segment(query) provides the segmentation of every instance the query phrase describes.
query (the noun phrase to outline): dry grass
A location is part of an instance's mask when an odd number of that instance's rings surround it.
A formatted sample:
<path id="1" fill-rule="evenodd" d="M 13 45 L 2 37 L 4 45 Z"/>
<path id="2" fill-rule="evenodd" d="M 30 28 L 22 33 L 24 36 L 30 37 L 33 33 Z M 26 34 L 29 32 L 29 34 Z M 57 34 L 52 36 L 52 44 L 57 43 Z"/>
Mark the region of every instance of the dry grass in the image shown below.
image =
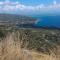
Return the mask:
<path id="1" fill-rule="evenodd" d="M 50 54 L 52 55 L 48 55 L 44 54 L 31 51 L 24 49 L 21 48 L 21 44 L 19 40 L 19 38 L 16 38 L 16 34 L 13 32 L 12 34 L 8 34 L 8 35 L 4 40 L 0 41 L 0 60 L 60 60 L 60 57 L 59 59 L 60 55 L 58 58 L 57 56 L 59 55 L 56 55 L 52 53 Z M 60 51 L 59 50 L 59 52 L 60 52 Z"/>

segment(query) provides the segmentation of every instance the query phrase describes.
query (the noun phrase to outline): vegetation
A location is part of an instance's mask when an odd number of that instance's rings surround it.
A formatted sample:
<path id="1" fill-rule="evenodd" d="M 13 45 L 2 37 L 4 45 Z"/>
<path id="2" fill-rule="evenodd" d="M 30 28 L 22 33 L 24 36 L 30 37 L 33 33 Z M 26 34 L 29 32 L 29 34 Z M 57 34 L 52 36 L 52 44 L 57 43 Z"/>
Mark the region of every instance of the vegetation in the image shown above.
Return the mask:
<path id="1" fill-rule="evenodd" d="M 3 37 L 3 41 L 1 38 L 0 45 L 0 60 L 60 60 L 60 55 L 59 57 L 60 53 L 59 55 L 60 49 L 60 45 L 58 44 L 59 42 L 55 40 L 58 39 L 59 39 L 59 33 L 60 35 L 59 30 L 52 30 L 38 29 L 16 29 L 14 30 L 10 30 L 7 32 L 7 36 L 5 33 L 6 37 L 4 39 Z M 5 29 L 4 31 L 6 31 Z M 3 33 L 4 35 L 4 32 Z M 47 37 L 46 36 L 47 34 Z M 47 39 L 47 42 L 46 40 Z"/>
<path id="2" fill-rule="evenodd" d="M 55 54 L 55 51 L 53 50 L 56 50 L 56 46 L 59 45 L 60 45 L 60 40 L 59 42 L 60 38 L 60 30 L 51 30 L 47 29 L 49 30 L 45 29 L 14 29 L 16 30 L 12 29 L 10 30 L 6 31 L 8 30 L 2 30 L 0 33 L 0 37 L 6 37 L 6 35 L 11 34 L 13 31 L 16 35 L 16 39 L 18 36 L 18 40 L 19 38 L 20 42 L 23 41 L 21 45 L 21 48 L 25 48 L 24 47 L 29 50 L 35 50 L 39 52 L 45 53 L 46 54 L 50 54 L 52 50 Z"/>
<path id="3" fill-rule="evenodd" d="M 32 50 L 32 49 L 42 53 L 41 52 L 46 54 L 50 54 L 51 51 L 53 51 L 55 53 L 55 51 L 54 50 L 56 50 L 56 46 L 60 44 L 59 40 L 60 40 L 60 31 L 59 30 L 46 30 L 46 29 L 21 29 L 16 31 L 18 31 L 18 33 L 16 33 L 17 36 L 19 35 L 19 39 L 22 41 L 23 41 L 22 45 L 20 46 L 23 48 L 25 47 L 26 49 Z M 17 32 L 15 31 L 15 32 Z M 19 33 L 19 34 L 18 33 Z M 17 34 L 18 34 L 18 35 Z"/>
<path id="4" fill-rule="evenodd" d="M 60 30 L 56 29 L 41 28 L 35 28 L 37 29 L 33 28 L 24 28 L 25 27 L 20 28 L 16 27 L 18 25 L 16 24 L 20 24 L 21 21 L 25 23 L 27 20 L 27 24 L 30 20 L 34 20 L 34 19 L 27 17 L 24 16 L 24 17 L 16 15 L 8 15 L 10 14 L 6 15 L 0 14 L 0 25 L 1 23 L 0 28 L 0 60 L 60 60 Z M 29 23 L 29 26 L 28 27 L 31 25 Z"/>

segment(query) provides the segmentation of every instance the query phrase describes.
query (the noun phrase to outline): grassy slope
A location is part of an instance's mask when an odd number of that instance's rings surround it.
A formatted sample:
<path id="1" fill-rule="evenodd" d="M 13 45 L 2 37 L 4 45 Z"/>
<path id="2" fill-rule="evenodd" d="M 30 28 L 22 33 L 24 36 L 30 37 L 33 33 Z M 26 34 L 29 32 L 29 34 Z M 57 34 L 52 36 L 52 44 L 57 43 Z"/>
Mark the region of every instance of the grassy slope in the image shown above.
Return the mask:
<path id="1" fill-rule="evenodd" d="M 57 43 L 59 43 L 58 40 L 59 42 L 60 31 L 58 30 L 52 30 L 38 29 L 39 30 L 35 29 L 18 29 L 20 30 L 15 30 L 14 32 L 14 29 L 11 33 L 11 30 L 8 32 L 5 38 L 2 38 L 4 39 L 0 41 L 0 60 L 60 60 L 60 55 L 59 57 L 60 53 L 60 45 Z M 43 48 L 45 49 L 41 49 L 41 47 Z M 58 45 L 58 49 L 57 47 Z M 48 41 L 45 41 L 46 40 Z M 45 50 L 46 49 L 48 50 Z M 38 51 L 40 52 L 37 52 Z"/>

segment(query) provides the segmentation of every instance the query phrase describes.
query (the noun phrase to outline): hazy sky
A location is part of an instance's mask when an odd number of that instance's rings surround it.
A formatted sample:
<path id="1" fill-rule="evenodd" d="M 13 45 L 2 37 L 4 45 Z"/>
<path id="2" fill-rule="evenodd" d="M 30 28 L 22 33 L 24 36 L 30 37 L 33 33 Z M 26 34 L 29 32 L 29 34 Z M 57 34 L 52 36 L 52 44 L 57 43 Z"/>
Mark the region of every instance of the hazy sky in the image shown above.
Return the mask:
<path id="1" fill-rule="evenodd" d="M 35 15 L 42 14 L 47 14 L 45 13 L 50 14 L 59 14 L 60 12 L 60 0 L 0 0 L 0 12 L 6 13 L 10 13 L 23 14 L 30 15 L 28 14 L 32 15 L 37 14 Z"/>

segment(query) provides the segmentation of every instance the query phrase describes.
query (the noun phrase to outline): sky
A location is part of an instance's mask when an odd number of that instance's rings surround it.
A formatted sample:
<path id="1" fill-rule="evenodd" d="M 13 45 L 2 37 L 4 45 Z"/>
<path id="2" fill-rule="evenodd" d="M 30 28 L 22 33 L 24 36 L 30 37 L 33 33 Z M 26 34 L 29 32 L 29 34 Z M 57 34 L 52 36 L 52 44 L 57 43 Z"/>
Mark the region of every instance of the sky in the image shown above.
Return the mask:
<path id="1" fill-rule="evenodd" d="M 54 14 L 59 14 L 60 12 L 60 0 L 0 0 L 0 13 L 11 13 L 15 14 L 13 13 L 17 14 L 30 15 L 38 15 L 51 14 L 49 15 Z"/>
<path id="2" fill-rule="evenodd" d="M 60 2 L 60 0 L 59 0 L 21 0 L 19 1 L 26 5 L 34 5 L 45 4 L 46 5 L 54 3 L 52 2 L 55 1 L 58 3 Z"/>

